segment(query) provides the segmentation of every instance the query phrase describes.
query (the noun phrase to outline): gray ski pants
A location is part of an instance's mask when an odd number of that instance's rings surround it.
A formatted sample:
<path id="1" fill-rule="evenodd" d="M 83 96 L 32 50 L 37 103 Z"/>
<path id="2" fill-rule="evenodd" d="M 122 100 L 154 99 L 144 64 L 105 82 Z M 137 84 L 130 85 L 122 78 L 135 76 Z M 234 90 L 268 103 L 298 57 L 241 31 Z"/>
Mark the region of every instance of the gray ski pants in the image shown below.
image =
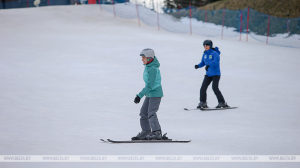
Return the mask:
<path id="1" fill-rule="evenodd" d="M 140 111 L 140 124 L 143 132 L 144 131 L 154 131 L 161 130 L 161 129 L 156 113 L 158 111 L 161 100 L 161 97 L 146 97 Z"/>

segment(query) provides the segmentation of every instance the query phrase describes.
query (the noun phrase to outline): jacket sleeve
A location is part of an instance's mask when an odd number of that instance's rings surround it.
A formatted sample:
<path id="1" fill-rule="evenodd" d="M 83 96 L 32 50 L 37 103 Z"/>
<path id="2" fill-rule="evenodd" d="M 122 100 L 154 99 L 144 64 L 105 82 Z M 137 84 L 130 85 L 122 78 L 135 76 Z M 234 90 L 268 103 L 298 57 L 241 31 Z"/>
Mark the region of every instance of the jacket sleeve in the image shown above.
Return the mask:
<path id="1" fill-rule="evenodd" d="M 148 77 L 148 81 L 147 81 L 145 86 L 142 90 L 137 96 L 139 96 L 141 98 L 145 95 L 150 92 L 155 84 L 157 73 L 158 69 L 156 68 L 151 68 L 150 70 L 149 68 L 148 74 L 149 72 Z"/>
<path id="2" fill-rule="evenodd" d="M 198 64 L 199 68 L 203 68 L 201 67 L 205 66 L 204 57 L 202 55 L 202 59 L 200 63 Z"/>
<path id="3" fill-rule="evenodd" d="M 215 52 L 213 52 L 213 59 L 214 57 L 213 61 L 212 61 L 208 64 L 210 67 L 215 66 L 219 64 L 220 58 L 219 54 L 218 54 Z"/>

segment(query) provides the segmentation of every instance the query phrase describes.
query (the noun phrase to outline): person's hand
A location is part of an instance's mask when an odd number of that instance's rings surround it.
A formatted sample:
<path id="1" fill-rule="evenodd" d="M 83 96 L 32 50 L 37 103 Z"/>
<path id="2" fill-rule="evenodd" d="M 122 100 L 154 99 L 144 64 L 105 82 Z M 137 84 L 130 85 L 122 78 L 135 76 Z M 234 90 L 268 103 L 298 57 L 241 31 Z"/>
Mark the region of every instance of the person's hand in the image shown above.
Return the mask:
<path id="1" fill-rule="evenodd" d="M 205 68 L 207 72 L 208 70 L 208 69 L 210 66 L 208 64 Z"/>
<path id="2" fill-rule="evenodd" d="M 195 65 L 195 69 L 198 69 L 200 67 L 197 65 Z"/>
<path id="3" fill-rule="evenodd" d="M 141 98 L 138 96 L 136 96 L 134 100 L 134 103 L 138 104 L 140 102 Z"/>

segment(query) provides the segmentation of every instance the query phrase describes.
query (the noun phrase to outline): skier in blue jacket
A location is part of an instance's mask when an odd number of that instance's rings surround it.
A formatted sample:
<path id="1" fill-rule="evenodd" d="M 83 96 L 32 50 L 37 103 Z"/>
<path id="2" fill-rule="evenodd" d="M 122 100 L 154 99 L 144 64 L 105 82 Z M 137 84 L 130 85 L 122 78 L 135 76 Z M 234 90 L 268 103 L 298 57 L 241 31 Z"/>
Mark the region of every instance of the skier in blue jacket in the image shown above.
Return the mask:
<path id="1" fill-rule="evenodd" d="M 200 102 L 197 108 L 208 108 L 206 100 L 207 100 L 207 95 L 206 93 L 207 89 L 211 82 L 212 82 L 212 88 L 217 98 L 219 103 L 216 107 L 216 108 L 220 108 L 229 107 L 225 101 L 225 100 L 221 92 L 218 87 L 221 75 L 220 68 L 220 52 L 218 48 L 218 47 L 213 48 L 213 42 L 210 40 L 206 40 L 202 43 L 205 49 L 201 62 L 197 65 L 195 65 L 195 69 L 201 68 L 205 66 L 206 74 L 203 81 L 200 91 Z"/>

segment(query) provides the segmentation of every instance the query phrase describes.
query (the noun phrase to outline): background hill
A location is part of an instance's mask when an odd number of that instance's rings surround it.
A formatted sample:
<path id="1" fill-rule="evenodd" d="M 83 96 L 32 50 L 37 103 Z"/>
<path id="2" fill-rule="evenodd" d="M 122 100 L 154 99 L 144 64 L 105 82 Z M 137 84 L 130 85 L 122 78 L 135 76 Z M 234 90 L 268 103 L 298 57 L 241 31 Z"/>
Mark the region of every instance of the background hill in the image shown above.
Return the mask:
<path id="1" fill-rule="evenodd" d="M 233 10 L 237 10 L 242 9 L 249 7 L 259 12 L 273 16 L 281 18 L 291 18 L 300 17 L 300 0 L 222 0 L 224 1 L 220 1 L 212 3 L 199 8 L 201 9 L 208 10 L 212 10 L 225 8 Z"/>

